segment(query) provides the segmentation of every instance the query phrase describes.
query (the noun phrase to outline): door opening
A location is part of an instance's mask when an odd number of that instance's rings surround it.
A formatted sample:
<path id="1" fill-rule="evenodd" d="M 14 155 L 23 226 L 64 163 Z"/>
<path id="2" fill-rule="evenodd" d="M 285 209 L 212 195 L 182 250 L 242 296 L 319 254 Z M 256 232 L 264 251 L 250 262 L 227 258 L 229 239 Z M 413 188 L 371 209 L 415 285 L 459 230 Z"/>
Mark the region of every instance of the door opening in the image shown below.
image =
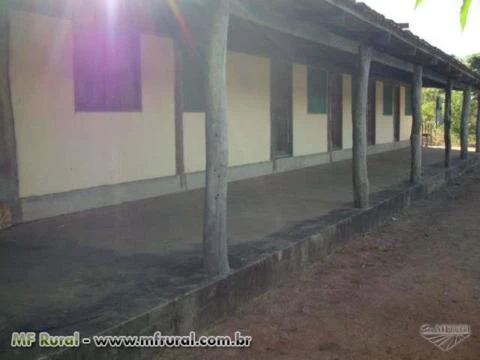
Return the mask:
<path id="1" fill-rule="evenodd" d="M 292 156 L 293 151 L 292 120 L 293 116 L 292 105 L 292 64 L 278 61 L 272 61 L 271 68 L 271 130 L 272 140 L 271 155 L 272 159 Z"/>
<path id="2" fill-rule="evenodd" d="M 331 139 L 331 150 L 339 150 L 343 148 L 343 136 L 342 132 L 343 128 L 343 97 L 342 74 L 330 73 L 329 74 L 329 128 Z"/>
<path id="3" fill-rule="evenodd" d="M 400 86 L 399 88 L 398 86 L 394 88 L 394 140 L 397 142 L 401 141 L 400 140 L 400 110 L 401 105 L 400 92 Z"/>
<path id="4" fill-rule="evenodd" d="M 367 116 L 367 139 L 368 145 L 375 145 L 376 141 L 376 81 L 371 81 L 369 85 L 368 103 Z"/>

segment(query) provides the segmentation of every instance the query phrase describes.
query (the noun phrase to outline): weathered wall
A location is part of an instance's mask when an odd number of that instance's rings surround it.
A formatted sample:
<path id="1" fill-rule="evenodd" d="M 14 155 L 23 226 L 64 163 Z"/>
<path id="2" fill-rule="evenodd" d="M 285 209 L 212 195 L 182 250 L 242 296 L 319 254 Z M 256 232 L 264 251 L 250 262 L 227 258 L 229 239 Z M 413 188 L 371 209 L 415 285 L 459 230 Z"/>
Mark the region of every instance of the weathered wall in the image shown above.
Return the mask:
<path id="1" fill-rule="evenodd" d="M 74 108 L 73 53 L 72 22 L 14 10 L 11 14 L 11 66 L 10 70 L 17 137 L 20 191 L 21 197 L 54 193 L 105 185 L 166 176 L 175 174 L 174 119 L 174 66 L 172 42 L 167 39 L 142 34 L 141 40 L 143 111 L 118 113 L 76 113 Z"/>
<path id="2" fill-rule="evenodd" d="M 352 111 L 353 101 L 352 80 L 352 76 L 348 74 L 344 74 L 343 77 L 343 140 L 343 149 L 351 149 L 353 145 L 353 140 L 352 138 L 353 134 Z"/>
<path id="3" fill-rule="evenodd" d="M 234 166 L 261 162 L 270 160 L 270 61 L 265 58 L 233 52 L 229 52 L 227 60 L 227 79 L 229 110 L 229 165 Z M 205 169 L 205 113 L 184 113 L 184 145 L 185 167 L 187 173 L 202 171 Z"/>
<path id="4" fill-rule="evenodd" d="M 383 106 L 383 88 L 384 84 L 380 81 L 376 81 L 376 144 L 383 144 L 390 143 L 394 141 L 394 119 L 393 115 L 388 116 L 384 115 Z"/>
<path id="5" fill-rule="evenodd" d="M 293 69 L 293 150 L 294 156 L 306 155 L 327 152 L 328 148 L 327 119 L 327 114 L 308 114 L 307 109 L 307 67 L 304 65 L 294 64 Z"/>
<path id="6" fill-rule="evenodd" d="M 405 115 L 405 101 L 406 91 L 405 87 L 401 87 L 401 107 L 400 112 L 401 116 L 400 131 L 400 140 L 407 140 L 409 139 L 411 134 L 412 120 L 412 116 L 409 116 Z"/>
<path id="7" fill-rule="evenodd" d="M 205 113 L 187 113 L 183 113 L 184 135 L 184 152 L 185 172 L 190 173 L 204 171 L 206 166 L 206 154 L 205 131 Z"/>
<path id="8" fill-rule="evenodd" d="M 229 52 L 227 64 L 227 79 L 229 114 L 230 123 L 229 132 L 230 151 L 229 158 L 229 165 L 234 166 L 270 160 L 270 59 L 233 52 Z"/>
<path id="9" fill-rule="evenodd" d="M 70 21 L 13 10 L 11 16 L 11 66 L 10 70 L 17 139 L 20 191 L 23 203 L 22 207 L 29 220 L 186 190 L 175 174 L 174 97 L 174 70 L 173 45 L 171 40 L 145 34 L 141 36 L 142 93 L 143 112 L 76 113 L 74 108 L 73 53 L 72 25 Z M 230 125 L 230 166 L 249 165 L 233 169 L 242 169 L 244 175 L 233 178 L 247 178 L 277 171 L 285 171 L 328 163 L 327 114 L 307 114 L 307 66 L 297 64 L 293 65 L 293 149 L 295 158 L 278 160 L 276 169 L 270 162 L 270 59 L 233 52 L 228 52 L 227 77 Z M 205 117 L 203 113 L 184 113 L 184 138 L 185 166 L 187 173 L 202 172 L 205 167 Z M 344 149 L 350 149 L 352 144 L 352 83 L 350 75 L 343 75 L 343 137 Z M 377 82 L 377 143 L 389 146 L 393 139 L 393 117 L 383 117 L 383 85 Z M 402 108 L 401 139 L 409 139 L 412 118 L 404 115 L 405 90 L 402 89 Z M 351 153 L 347 151 L 334 154 L 334 161 L 349 158 Z M 201 181 L 190 186 L 202 186 L 203 174 L 195 174 Z M 51 195 L 64 192 L 63 196 Z"/>

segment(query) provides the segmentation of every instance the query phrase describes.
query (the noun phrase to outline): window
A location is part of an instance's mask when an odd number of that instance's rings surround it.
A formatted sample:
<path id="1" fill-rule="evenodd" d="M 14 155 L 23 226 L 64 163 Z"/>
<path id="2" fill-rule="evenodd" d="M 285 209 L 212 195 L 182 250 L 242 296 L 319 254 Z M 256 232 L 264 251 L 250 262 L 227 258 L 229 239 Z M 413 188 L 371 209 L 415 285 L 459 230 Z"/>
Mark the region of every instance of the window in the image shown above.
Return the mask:
<path id="1" fill-rule="evenodd" d="M 383 91 L 383 114 L 386 115 L 393 115 L 393 86 L 388 84 L 384 84 Z"/>
<path id="2" fill-rule="evenodd" d="M 310 68 L 308 68 L 307 82 L 308 100 L 308 114 L 327 114 L 327 79 L 328 75 L 326 71 L 321 71 Z"/>
<path id="3" fill-rule="evenodd" d="M 411 116 L 413 115 L 412 98 L 412 94 L 411 89 L 410 87 L 406 87 L 405 90 L 405 115 L 407 116 Z"/>
<path id="4" fill-rule="evenodd" d="M 80 112 L 109 111 L 141 111 L 140 49 L 140 37 L 138 32 L 129 27 L 117 26 L 113 28 L 102 25 L 93 24 L 89 22 L 88 24 L 77 24 L 75 29 L 74 54 L 75 84 L 75 109 Z"/>
<path id="5" fill-rule="evenodd" d="M 188 49 L 182 50 L 182 76 L 183 100 L 184 112 L 205 112 L 205 97 L 203 85 L 203 77 L 200 56 L 194 50 Z"/>

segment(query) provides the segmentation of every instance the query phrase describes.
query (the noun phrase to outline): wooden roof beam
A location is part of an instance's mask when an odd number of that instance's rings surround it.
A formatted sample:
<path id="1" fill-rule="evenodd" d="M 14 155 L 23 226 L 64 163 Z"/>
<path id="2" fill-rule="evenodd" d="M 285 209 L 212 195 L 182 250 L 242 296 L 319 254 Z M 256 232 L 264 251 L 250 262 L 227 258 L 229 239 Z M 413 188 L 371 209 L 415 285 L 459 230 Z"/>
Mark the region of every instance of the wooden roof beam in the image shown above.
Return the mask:
<path id="1" fill-rule="evenodd" d="M 255 7 L 253 1 L 231 0 L 231 8 L 232 14 L 261 26 L 267 27 L 274 30 L 317 43 L 319 43 L 345 52 L 354 54 L 358 53 L 359 45 L 357 42 L 339 36 L 332 33 L 326 28 L 317 24 L 312 24 L 305 22 L 292 21 L 281 14 L 271 9 L 267 11 L 262 11 Z M 255 11 L 250 11 L 250 9 L 255 9 Z"/>
<path id="2" fill-rule="evenodd" d="M 360 43 L 340 36 L 332 33 L 323 26 L 306 23 L 290 22 L 292 21 L 271 10 L 267 11 L 249 11 L 251 8 L 252 0 L 232 0 L 231 5 L 232 14 L 243 19 L 264 27 L 320 44 L 351 54 L 359 54 Z M 405 72 L 413 73 L 414 68 L 413 64 L 380 51 L 374 49 L 373 54 L 373 61 Z M 435 82 L 446 83 L 446 78 L 425 68 L 424 76 Z"/>
<path id="3" fill-rule="evenodd" d="M 420 48 L 421 45 L 416 44 L 414 40 L 406 37 L 401 34 L 393 33 L 392 30 L 382 24 L 380 24 L 371 20 L 367 17 L 352 9 L 344 4 L 340 3 L 335 0 L 322 0 L 331 6 L 342 10 L 346 12 L 350 15 L 370 25 L 387 32 L 391 32 L 395 38 L 413 47 L 417 47 L 420 51 L 431 55 L 430 49 Z M 451 65 L 455 70 L 468 76 L 471 82 L 478 82 L 478 77 L 472 73 L 469 73 L 466 69 L 462 69 L 461 66 L 456 64 L 452 60 Z M 314 2 L 315 0 L 306 0 L 310 6 L 315 6 Z M 446 53 L 444 57 L 447 57 Z M 449 61 L 446 58 L 445 61 Z"/>

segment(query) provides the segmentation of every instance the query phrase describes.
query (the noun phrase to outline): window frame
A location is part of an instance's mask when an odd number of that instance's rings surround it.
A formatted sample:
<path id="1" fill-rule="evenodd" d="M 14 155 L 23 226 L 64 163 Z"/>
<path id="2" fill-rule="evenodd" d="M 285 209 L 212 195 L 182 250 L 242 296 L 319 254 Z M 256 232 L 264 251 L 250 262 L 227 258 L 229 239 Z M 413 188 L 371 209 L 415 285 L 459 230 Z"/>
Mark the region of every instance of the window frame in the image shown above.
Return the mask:
<path id="1" fill-rule="evenodd" d="M 126 104 L 118 100 L 116 101 L 108 100 L 108 89 L 113 87 L 106 78 L 107 74 L 105 72 L 101 85 L 105 90 L 104 98 L 100 103 L 92 104 L 92 101 L 85 101 L 80 94 L 79 87 L 81 82 L 86 80 L 80 79 L 84 70 L 79 63 L 79 61 L 83 54 L 79 54 L 79 41 L 78 37 L 83 35 L 81 33 L 83 27 L 90 25 L 78 23 L 74 25 L 73 34 L 73 69 L 74 91 L 74 102 L 75 112 L 82 113 L 107 112 L 143 112 L 143 96 L 142 92 L 141 37 L 140 31 L 133 26 L 123 25 L 116 25 L 112 29 L 107 27 L 106 23 L 101 22 L 95 25 L 93 32 L 102 33 L 102 39 L 108 38 L 108 31 L 113 31 L 126 33 L 129 38 L 128 41 L 129 47 L 126 52 L 130 56 L 132 76 L 134 84 L 132 84 L 135 97 L 132 104 Z M 80 51 L 87 52 L 88 50 L 81 49 Z M 105 69 L 109 66 L 105 64 Z M 104 43 L 107 44 L 107 39 Z"/>
<path id="2" fill-rule="evenodd" d="M 329 96 L 328 91 L 328 80 L 329 76 L 328 71 L 311 67 L 307 67 L 307 114 L 317 114 L 328 115 Z M 323 73 L 321 80 L 318 78 L 317 82 L 311 81 Z M 315 89 L 315 85 L 320 85 L 322 88 Z M 319 84 L 322 80 L 324 84 Z M 323 98 L 321 97 L 323 94 Z"/>
<path id="3" fill-rule="evenodd" d="M 412 93 L 412 89 L 410 86 L 406 86 L 405 89 L 405 97 L 404 101 L 405 109 L 404 107 L 405 116 L 413 116 L 413 112 Z"/>
<path id="4" fill-rule="evenodd" d="M 183 45 L 180 50 L 181 54 L 181 74 L 183 106 L 182 111 L 188 113 L 206 113 L 206 104 L 204 88 L 204 80 L 205 82 L 203 71 L 201 64 L 201 55 L 193 49 L 191 49 Z"/>
<path id="5" fill-rule="evenodd" d="M 394 100 L 394 88 L 393 84 L 389 83 L 383 82 L 383 115 L 386 116 L 393 116 L 394 104 L 393 106 Z M 390 100 L 389 104 L 387 101 Z M 390 89 L 390 91 L 387 90 Z M 388 95 L 390 96 L 385 96 Z"/>

